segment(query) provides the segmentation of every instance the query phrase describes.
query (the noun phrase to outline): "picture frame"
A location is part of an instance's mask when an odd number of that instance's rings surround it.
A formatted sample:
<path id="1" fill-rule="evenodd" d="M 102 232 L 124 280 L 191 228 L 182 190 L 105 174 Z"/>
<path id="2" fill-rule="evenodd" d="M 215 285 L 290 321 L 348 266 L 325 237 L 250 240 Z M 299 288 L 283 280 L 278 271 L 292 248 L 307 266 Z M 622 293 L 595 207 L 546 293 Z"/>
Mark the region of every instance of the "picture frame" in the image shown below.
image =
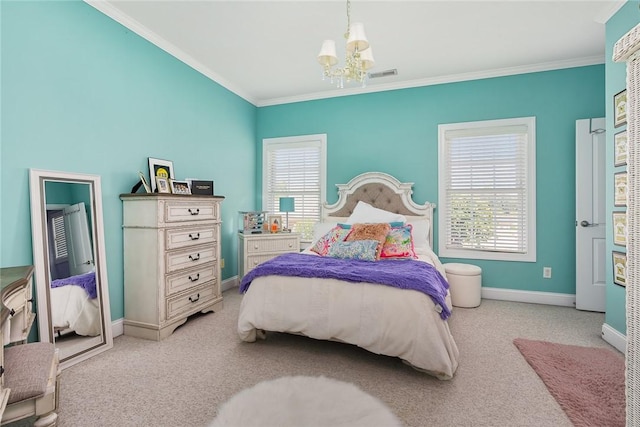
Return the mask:
<path id="1" fill-rule="evenodd" d="M 272 233 L 277 233 L 282 231 L 282 215 L 269 215 L 268 217 L 269 231 Z"/>
<path id="2" fill-rule="evenodd" d="M 171 192 L 174 194 L 191 195 L 191 190 L 188 182 L 186 181 L 182 181 L 170 180 L 170 184 Z"/>
<path id="3" fill-rule="evenodd" d="M 625 89 L 614 95 L 614 127 L 619 127 L 627 123 L 627 93 L 626 89 Z"/>
<path id="4" fill-rule="evenodd" d="M 612 223 L 613 227 L 614 244 L 626 247 L 627 243 L 627 212 L 615 211 L 612 213 L 613 219 Z"/>
<path id="5" fill-rule="evenodd" d="M 623 166 L 627 165 L 628 147 L 627 130 L 625 130 L 614 134 L 614 166 Z"/>
<path id="6" fill-rule="evenodd" d="M 624 287 L 626 287 L 626 275 L 627 257 L 626 253 L 616 251 L 612 251 L 612 260 L 613 276 L 613 280 L 614 284 Z"/>
<path id="7" fill-rule="evenodd" d="M 614 174 L 614 206 L 619 207 L 627 207 L 627 195 L 628 191 L 627 186 L 627 172 L 619 172 Z"/>
<path id="8" fill-rule="evenodd" d="M 150 178 L 152 186 L 151 185 L 152 192 L 158 191 L 157 186 L 157 180 L 155 179 L 156 175 L 166 179 L 175 179 L 174 172 L 173 162 L 168 160 L 164 160 L 150 157 L 148 158 Z M 167 189 L 169 187 L 167 181 Z"/>
<path id="9" fill-rule="evenodd" d="M 160 193 L 171 193 L 171 189 L 169 183 L 169 179 L 163 177 L 157 176 L 156 175 L 154 180 L 156 183 L 157 192 Z"/>
<path id="10" fill-rule="evenodd" d="M 140 181 L 142 184 L 147 194 L 152 192 L 152 190 L 148 182 L 147 181 L 146 176 L 142 173 L 144 172 L 139 171 L 138 174 Z"/>

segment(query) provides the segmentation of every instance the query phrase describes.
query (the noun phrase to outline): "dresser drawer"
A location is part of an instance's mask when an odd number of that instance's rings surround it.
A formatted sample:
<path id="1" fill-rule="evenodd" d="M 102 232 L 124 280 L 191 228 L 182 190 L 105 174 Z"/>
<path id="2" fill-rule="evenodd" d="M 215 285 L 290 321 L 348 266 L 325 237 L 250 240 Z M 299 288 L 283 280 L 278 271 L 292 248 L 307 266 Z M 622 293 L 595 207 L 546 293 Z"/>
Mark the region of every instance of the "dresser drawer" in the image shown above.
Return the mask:
<path id="1" fill-rule="evenodd" d="M 168 296 L 179 293 L 188 289 L 197 287 L 204 283 L 212 281 L 216 279 L 215 275 L 216 267 L 216 263 L 204 265 L 200 267 L 183 272 L 177 273 L 167 276 L 165 290 L 165 295 Z"/>
<path id="2" fill-rule="evenodd" d="M 216 247 L 213 245 L 204 245 L 202 246 L 194 247 L 187 250 L 182 250 L 167 252 L 166 255 L 166 271 L 169 273 L 184 269 L 198 266 L 216 260 Z"/>
<path id="3" fill-rule="evenodd" d="M 251 240 L 247 242 L 247 253 L 251 254 L 254 253 L 277 252 L 283 253 L 290 252 L 295 252 L 299 251 L 298 237 L 284 237 L 282 238 L 272 238 Z"/>
<path id="4" fill-rule="evenodd" d="M 244 274 L 247 274 L 250 270 L 254 268 L 260 264 L 282 254 L 264 254 L 262 255 L 252 255 L 247 257 L 247 262 L 245 268 Z"/>
<path id="5" fill-rule="evenodd" d="M 215 287 L 212 283 L 202 286 L 182 295 L 166 299 L 166 312 L 167 320 L 187 314 L 191 312 L 195 312 L 201 306 L 215 299 Z"/>
<path id="6" fill-rule="evenodd" d="M 165 202 L 164 217 L 164 221 L 168 223 L 177 222 L 194 221 L 217 220 L 219 217 L 218 208 L 219 204 L 217 202 L 205 201 L 200 201 L 196 200 L 192 201 L 185 201 L 169 200 Z"/>
<path id="7" fill-rule="evenodd" d="M 209 226 L 172 229 L 166 230 L 166 248 L 170 250 L 175 249 L 202 244 L 213 243 L 216 241 L 217 231 L 217 225 L 215 226 Z"/>

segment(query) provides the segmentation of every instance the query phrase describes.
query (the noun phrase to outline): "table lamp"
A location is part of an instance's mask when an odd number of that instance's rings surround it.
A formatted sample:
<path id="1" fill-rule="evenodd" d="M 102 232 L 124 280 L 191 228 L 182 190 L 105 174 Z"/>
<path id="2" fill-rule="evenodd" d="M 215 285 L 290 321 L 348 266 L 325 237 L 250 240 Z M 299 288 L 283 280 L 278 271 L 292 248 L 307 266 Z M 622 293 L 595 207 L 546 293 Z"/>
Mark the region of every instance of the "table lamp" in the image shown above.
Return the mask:
<path id="1" fill-rule="evenodd" d="M 281 197 L 279 200 L 279 211 L 286 213 L 286 227 L 281 231 L 289 232 L 291 231 L 288 226 L 288 212 L 295 212 L 295 205 L 293 197 Z"/>

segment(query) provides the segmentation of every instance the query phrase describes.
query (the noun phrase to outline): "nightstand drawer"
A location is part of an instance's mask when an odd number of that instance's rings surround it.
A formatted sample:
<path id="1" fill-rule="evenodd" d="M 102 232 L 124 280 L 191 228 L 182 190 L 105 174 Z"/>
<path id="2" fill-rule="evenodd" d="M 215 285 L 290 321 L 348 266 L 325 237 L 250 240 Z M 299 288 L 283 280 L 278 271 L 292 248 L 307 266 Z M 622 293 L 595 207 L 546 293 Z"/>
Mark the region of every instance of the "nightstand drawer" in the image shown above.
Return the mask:
<path id="1" fill-rule="evenodd" d="M 167 320 L 192 312 L 197 311 L 198 308 L 213 300 L 216 296 L 214 290 L 215 287 L 210 284 L 196 289 L 186 294 L 166 300 L 166 310 Z"/>
<path id="2" fill-rule="evenodd" d="M 164 213 L 165 215 L 164 221 L 167 222 L 203 221 L 208 220 L 215 220 L 219 218 L 218 211 L 218 203 L 214 203 L 207 201 L 172 201 L 166 201 Z"/>
<path id="3" fill-rule="evenodd" d="M 168 252 L 166 255 L 166 271 L 169 273 L 177 271 L 182 269 L 189 268 L 204 264 L 216 260 L 216 249 L 214 245 L 207 245 L 192 248 L 185 250 Z"/>
<path id="4" fill-rule="evenodd" d="M 215 279 L 216 263 L 208 264 L 195 269 L 191 269 L 187 271 L 169 275 L 166 280 L 165 295 L 168 296 L 199 286 L 204 283 L 211 281 Z"/>
<path id="5" fill-rule="evenodd" d="M 247 256 L 247 260 L 244 273 L 245 274 L 258 265 L 276 257 L 282 254 L 275 253 L 277 254 L 273 254 L 255 255 Z"/>
<path id="6" fill-rule="evenodd" d="M 283 253 L 290 252 L 295 252 L 299 251 L 299 240 L 297 236 L 290 237 L 284 236 L 281 238 L 277 237 L 277 238 L 258 239 L 247 242 L 247 253 L 254 253 L 277 252 Z"/>
<path id="7" fill-rule="evenodd" d="M 166 230 L 166 249 L 174 249 L 202 244 L 215 243 L 217 232 L 216 226 L 206 226 L 204 227 L 183 228 L 171 229 Z"/>

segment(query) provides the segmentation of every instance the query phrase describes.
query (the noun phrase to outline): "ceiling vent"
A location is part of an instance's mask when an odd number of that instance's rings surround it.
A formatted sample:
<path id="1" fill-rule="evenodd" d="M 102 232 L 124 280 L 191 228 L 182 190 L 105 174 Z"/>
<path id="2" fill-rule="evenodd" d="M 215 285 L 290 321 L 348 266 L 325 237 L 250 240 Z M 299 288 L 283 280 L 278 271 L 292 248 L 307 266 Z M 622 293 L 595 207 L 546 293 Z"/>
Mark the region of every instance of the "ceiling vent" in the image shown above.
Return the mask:
<path id="1" fill-rule="evenodd" d="M 398 74 L 398 73 L 397 69 L 389 69 L 391 70 L 387 70 L 379 72 L 373 73 L 369 73 L 369 77 L 370 79 L 377 78 L 392 76 L 394 76 Z"/>

